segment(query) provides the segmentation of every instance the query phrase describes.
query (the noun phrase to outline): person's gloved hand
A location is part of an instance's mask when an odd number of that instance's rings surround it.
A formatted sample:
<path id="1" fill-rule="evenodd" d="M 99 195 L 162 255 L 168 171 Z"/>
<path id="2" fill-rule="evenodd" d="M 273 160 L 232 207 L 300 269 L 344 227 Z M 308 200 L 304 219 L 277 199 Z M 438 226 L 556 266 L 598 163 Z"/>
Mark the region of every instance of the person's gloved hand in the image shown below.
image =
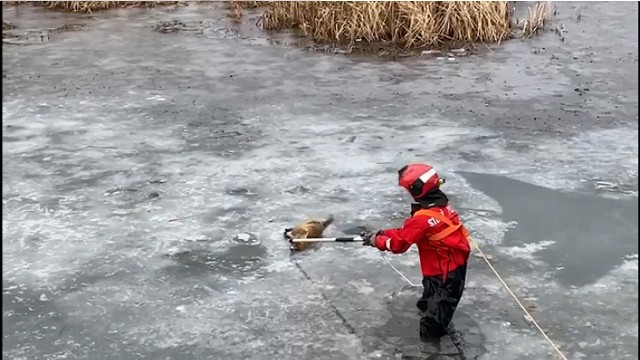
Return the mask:
<path id="1" fill-rule="evenodd" d="M 376 245 L 375 240 L 380 231 L 373 232 L 371 231 L 364 231 L 360 234 L 363 239 L 363 246 L 371 246 L 376 247 Z"/>

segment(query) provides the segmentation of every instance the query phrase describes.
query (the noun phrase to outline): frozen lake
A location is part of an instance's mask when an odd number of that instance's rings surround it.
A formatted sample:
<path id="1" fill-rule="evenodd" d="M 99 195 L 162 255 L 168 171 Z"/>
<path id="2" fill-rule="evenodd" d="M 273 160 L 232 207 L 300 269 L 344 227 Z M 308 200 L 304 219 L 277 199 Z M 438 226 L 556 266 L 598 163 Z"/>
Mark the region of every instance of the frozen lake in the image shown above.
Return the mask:
<path id="1" fill-rule="evenodd" d="M 306 217 L 336 216 L 328 234 L 339 234 L 360 225 L 374 228 L 399 225 L 409 208 L 407 195 L 396 185 L 398 168 L 411 161 L 429 162 L 448 180 L 444 188 L 484 251 L 494 257 L 495 266 L 570 359 L 637 359 L 638 345 L 638 102 L 637 3 L 558 3 L 557 25 L 565 25 L 564 41 L 553 31 L 527 41 L 516 40 L 469 57 L 446 60 L 409 58 L 398 61 L 335 56 L 267 42 L 267 35 L 248 26 L 237 33 L 218 3 L 171 8 L 117 10 L 86 15 L 64 14 L 26 6 L 3 8 L 3 18 L 23 29 L 54 28 L 66 24 L 84 24 L 81 30 L 53 33 L 48 41 L 28 39 L 22 44 L 3 44 L 3 359 L 398 359 L 418 352 L 416 301 L 421 289 L 409 288 L 374 249 L 351 244 L 329 245 L 291 258 L 281 230 Z M 557 355 L 524 315 L 481 259 L 472 255 L 465 294 L 454 320 L 457 359 L 558 359 Z M 387 257 L 415 283 L 421 281 L 417 252 Z M 202 30 L 159 33 L 152 26 L 173 19 L 204 26 Z M 237 242 L 235 236 L 246 232 L 255 235 L 256 241 Z"/>

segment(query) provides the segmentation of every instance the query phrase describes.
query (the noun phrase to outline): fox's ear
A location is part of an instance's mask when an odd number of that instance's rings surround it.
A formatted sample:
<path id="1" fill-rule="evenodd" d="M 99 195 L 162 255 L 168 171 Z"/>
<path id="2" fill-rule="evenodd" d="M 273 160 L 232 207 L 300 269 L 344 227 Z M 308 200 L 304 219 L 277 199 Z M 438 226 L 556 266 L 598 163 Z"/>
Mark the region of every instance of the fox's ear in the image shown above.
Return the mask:
<path id="1" fill-rule="evenodd" d="M 328 226 L 332 224 L 335 219 L 333 215 L 329 215 L 325 220 L 321 222 L 321 224 L 323 228 L 327 228 Z"/>

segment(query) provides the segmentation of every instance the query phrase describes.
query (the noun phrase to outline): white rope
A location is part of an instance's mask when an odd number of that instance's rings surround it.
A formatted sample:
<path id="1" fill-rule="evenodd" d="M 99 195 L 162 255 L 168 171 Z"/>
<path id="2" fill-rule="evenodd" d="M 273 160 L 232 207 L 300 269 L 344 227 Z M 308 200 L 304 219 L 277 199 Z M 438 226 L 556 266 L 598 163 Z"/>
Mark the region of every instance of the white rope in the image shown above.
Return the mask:
<path id="1" fill-rule="evenodd" d="M 480 255 L 502 284 L 507 291 L 513 298 L 529 319 L 553 348 L 560 356 L 563 360 L 567 360 L 567 358 L 536 321 L 526 308 L 520 301 L 496 270 L 474 240 L 470 238 L 469 240 L 471 247 L 477 249 Z M 380 252 L 383 259 L 390 267 L 404 279 L 407 283 L 413 287 L 418 287 L 423 286 L 420 284 L 415 284 L 408 279 L 404 274 L 394 267 L 386 257 L 383 252 Z"/>
<path id="2" fill-rule="evenodd" d="M 546 333 L 536 321 L 526 308 L 520 301 L 514 293 L 499 274 L 479 247 L 474 241 L 475 246 L 481 256 L 508 292 L 513 298 L 524 312 L 530 321 L 532 322 L 542 335 L 559 355 L 563 360 L 567 360 L 567 358 L 559 348 L 550 338 Z"/>
<path id="3" fill-rule="evenodd" d="M 420 287 L 423 285 L 421 284 L 415 284 L 408 279 L 404 274 L 394 267 L 384 254 L 385 253 L 381 252 L 380 253 L 384 261 L 412 287 Z"/>

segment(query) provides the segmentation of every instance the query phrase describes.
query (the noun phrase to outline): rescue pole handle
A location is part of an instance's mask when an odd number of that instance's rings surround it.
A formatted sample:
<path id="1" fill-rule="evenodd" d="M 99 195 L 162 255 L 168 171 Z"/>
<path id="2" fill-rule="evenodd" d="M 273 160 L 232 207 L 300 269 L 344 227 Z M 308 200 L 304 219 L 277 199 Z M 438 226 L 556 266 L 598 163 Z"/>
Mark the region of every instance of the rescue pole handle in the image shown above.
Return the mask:
<path id="1" fill-rule="evenodd" d="M 310 238 L 290 239 L 288 240 L 295 243 L 312 242 L 362 242 L 363 238 L 360 236 L 355 236 L 353 237 L 346 237 L 324 238 Z"/>

